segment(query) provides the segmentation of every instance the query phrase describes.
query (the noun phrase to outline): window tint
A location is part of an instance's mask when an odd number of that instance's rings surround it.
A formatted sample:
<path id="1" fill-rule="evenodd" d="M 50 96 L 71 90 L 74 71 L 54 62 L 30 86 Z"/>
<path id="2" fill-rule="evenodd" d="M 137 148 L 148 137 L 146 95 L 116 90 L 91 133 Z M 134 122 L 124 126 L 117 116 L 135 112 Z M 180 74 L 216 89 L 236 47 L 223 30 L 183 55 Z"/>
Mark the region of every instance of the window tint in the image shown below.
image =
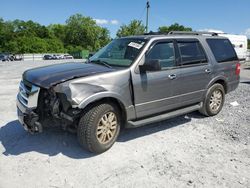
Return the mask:
<path id="1" fill-rule="evenodd" d="M 206 63 L 207 61 L 206 56 L 203 49 L 200 44 L 199 41 L 179 41 L 178 44 L 182 61 L 182 65 L 188 65 L 197 64 Z"/>
<path id="2" fill-rule="evenodd" d="M 161 65 L 162 69 L 172 67 L 176 66 L 175 65 L 175 61 L 174 46 L 172 42 L 161 42 L 163 43 L 158 43 L 152 47 L 152 48 L 149 52 L 146 58 L 148 59 L 146 60 L 159 60 Z"/>
<path id="3" fill-rule="evenodd" d="M 228 39 L 207 39 L 207 42 L 214 55 L 217 62 L 222 62 L 238 60 L 238 58 L 232 45 Z"/>

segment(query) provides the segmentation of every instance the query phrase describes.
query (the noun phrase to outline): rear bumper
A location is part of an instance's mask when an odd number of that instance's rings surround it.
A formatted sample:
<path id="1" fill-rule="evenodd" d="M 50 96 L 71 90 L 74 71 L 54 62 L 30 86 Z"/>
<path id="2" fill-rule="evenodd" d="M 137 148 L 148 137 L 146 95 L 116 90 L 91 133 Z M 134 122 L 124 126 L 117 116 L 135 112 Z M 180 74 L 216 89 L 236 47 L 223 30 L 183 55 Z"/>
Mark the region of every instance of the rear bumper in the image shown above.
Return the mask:
<path id="1" fill-rule="evenodd" d="M 228 84 L 227 93 L 228 93 L 235 90 L 238 86 L 240 81 L 240 79 L 237 80 L 232 82 L 229 82 Z"/>
<path id="2" fill-rule="evenodd" d="M 22 104 L 19 100 L 19 99 L 18 95 L 16 101 L 17 107 L 17 111 L 18 119 L 19 121 L 26 131 L 29 131 L 31 133 L 42 132 L 42 126 L 40 122 L 37 120 L 39 120 L 39 116 L 34 111 L 34 109 L 27 108 L 27 107 Z"/>

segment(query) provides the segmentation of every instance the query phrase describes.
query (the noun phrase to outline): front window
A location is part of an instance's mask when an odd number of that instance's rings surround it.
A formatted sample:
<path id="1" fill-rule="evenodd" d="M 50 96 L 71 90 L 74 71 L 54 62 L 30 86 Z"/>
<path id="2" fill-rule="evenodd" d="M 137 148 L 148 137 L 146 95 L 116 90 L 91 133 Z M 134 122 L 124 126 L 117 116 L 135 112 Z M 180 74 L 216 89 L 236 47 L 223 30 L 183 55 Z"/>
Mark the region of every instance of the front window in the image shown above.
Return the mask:
<path id="1" fill-rule="evenodd" d="M 115 66 L 124 67 L 128 67 L 133 63 L 140 53 L 145 45 L 146 41 L 145 39 L 124 38 L 120 39 L 115 39 L 110 43 L 97 52 L 95 55 L 90 58 L 90 62 L 95 63 L 99 62 L 100 63 L 105 64 L 112 67 Z"/>
<path id="2" fill-rule="evenodd" d="M 146 57 L 146 60 L 157 60 L 160 62 L 162 70 L 167 69 L 174 67 L 175 67 L 175 59 L 174 46 L 173 42 L 161 42 L 156 44 L 155 44 L 149 52 Z"/>

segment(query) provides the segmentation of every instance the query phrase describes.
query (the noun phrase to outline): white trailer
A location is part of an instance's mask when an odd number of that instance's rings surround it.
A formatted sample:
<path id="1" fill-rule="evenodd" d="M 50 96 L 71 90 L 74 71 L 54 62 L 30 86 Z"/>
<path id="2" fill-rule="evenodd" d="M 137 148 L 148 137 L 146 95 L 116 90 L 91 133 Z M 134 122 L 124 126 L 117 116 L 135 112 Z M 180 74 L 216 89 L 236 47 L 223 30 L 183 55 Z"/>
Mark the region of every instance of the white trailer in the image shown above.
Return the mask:
<path id="1" fill-rule="evenodd" d="M 244 35 L 238 35 L 222 33 L 218 33 L 219 36 L 223 36 L 228 38 L 230 40 L 234 47 L 238 57 L 241 61 L 245 61 L 247 57 L 247 51 L 248 41 L 246 36 Z"/>
<path id="2" fill-rule="evenodd" d="M 249 50 L 248 48 L 246 61 L 249 62 L 250 62 L 250 48 Z"/>

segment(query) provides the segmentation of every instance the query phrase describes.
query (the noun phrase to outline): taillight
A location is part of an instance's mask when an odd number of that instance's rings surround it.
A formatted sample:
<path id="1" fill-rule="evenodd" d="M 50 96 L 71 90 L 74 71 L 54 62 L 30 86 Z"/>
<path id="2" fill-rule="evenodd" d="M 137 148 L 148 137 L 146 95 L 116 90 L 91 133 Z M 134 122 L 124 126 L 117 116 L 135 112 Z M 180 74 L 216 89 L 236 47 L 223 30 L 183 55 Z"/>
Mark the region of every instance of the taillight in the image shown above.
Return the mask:
<path id="1" fill-rule="evenodd" d="M 237 63 L 236 66 L 235 74 L 238 75 L 240 75 L 240 63 Z"/>

